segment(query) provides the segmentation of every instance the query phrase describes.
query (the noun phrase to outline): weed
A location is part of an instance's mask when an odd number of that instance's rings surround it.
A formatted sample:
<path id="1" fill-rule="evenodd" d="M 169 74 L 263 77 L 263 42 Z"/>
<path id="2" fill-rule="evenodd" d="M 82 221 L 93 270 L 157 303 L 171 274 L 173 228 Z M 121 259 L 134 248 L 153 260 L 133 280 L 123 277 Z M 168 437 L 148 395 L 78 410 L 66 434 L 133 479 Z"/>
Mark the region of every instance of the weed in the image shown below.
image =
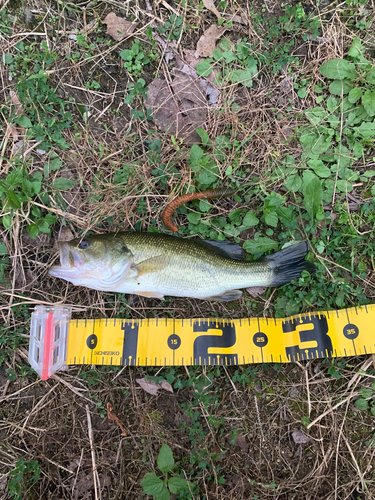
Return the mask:
<path id="1" fill-rule="evenodd" d="M 239 83 L 247 87 L 252 87 L 253 83 L 253 78 L 258 72 L 258 62 L 252 55 L 252 50 L 246 39 L 236 44 L 233 49 L 232 42 L 228 38 L 223 38 L 219 43 L 219 47 L 213 51 L 213 57 L 204 59 L 206 61 L 199 62 L 196 67 L 198 75 L 206 77 L 211 74 L 215 66 L 222 67 L 222 70 L 217 73 L 215 77 L 215 83 L 220 86 L 225 86 L 228 82 L 233 83 Z"/>
<path id="2" fill-rule="evenodd" d="M 166 443 L 160 449 L 157 460 L 157 466 L 164 476 L 164 480 L 153 472 L 149 473 L 146 473 L 140 484 L 143 488 L 144 493 L 151 496 L 156 500 L 169 500 L 171 494 L 178 495 L 182 494 L 191 487 L 190 483 L 185 479 L 179 475 L 179 471 L 175 466 L 175 462 L 171 448 Z M 178 474 L 172 474 L 173 470 Z"/>
<path id="3" fill-rule="evenodd" d="M 41 471 L 39 464 L 37 460 L 25 461 L 23 457 L 17 461 L 15 465 L 15 469 L 10 472 L 11 479 L 8 483 L 8 489 L 11 496 L 13 498 L 16 500 L 21 500 L 27 496 L 27 492 L 32 485 L 36 483 L 39 479 Z"/>
<path id="4" fill-rule="evenodd" d="M 359 388 L 360 397 L 356 400 L 354 405 L 356 409 L 363 411 L 369 410 L 372 416 L 375 416 L 375 382 L 373 382 L 370 388 Z"/>
<path id="5" fill-rule="evenodd" d="M 133 43 L 130 49 L 126 49 L 120 52 L 120 56 L 124 61 L 124 66 L 127 70 L 134 78 L 138 78 L 144 70 L 144 66 L 155 60 L 159 55 L 151 51 L 146 51 L 144 46 L 137 38 Z"/>
<path id="6" fill-rule="evenodd" d="M 46 71 L 57 59 L 57 54 L 49 50 L 46 42 L 42 42 L 40 51 L 35 43 L 25 46 L 23 42 L 19 42 L 15 46 L 17 54 L 5 60 L 9 67 L 10 75 L 17 76 L 16 93 L 22 105 L 22 115 L 18 117 L 16 111 L 8 112 L 8 121 L 16 123 L 27 130 L 27 139 L 34 139 L 41 142 L 40 148 L 48 151 L 54 144 L 63 149 L 67 149 L 69 145 L 62 136 L 62 131 L 71 125 L 71 113 L 66 110 L 67 104 L 56 93 L 55 89 L 48 84 L 48 75 Z"/>
<path id="7" fill-rule="evenodd" d="M 168 20 L 164 24 L 163 26 L 158 26 L 157 31 L 162 34 L 165 34 L 168 41 L 173 40 L 178 40 L 181 35 L 183 27 L 183 18 L 180 16 L 176 16 L 176 14 L 171 14 Z"/>

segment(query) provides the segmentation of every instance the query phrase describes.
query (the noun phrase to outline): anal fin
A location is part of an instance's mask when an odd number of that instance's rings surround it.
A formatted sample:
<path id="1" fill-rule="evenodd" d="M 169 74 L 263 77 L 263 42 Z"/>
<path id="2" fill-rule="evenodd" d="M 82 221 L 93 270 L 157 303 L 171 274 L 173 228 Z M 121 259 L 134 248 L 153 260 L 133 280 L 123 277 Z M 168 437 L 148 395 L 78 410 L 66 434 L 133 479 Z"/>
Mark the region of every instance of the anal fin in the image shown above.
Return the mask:
<path id="1" fill-rule="evenodd" d="M 151 298 L 164 299 L 164 295 L 158 292 L 143 292 L 137 291 L 133 293 L 135 293 L 140 296 L 142 296 L 147 298 Z"/>
<path id="2" fill-rule="evenodd" d="M 231 301 L 236 300 L 240 298 L 242 294 L 242 290 L 229 290 L 215 296 L 211 296 L 202 298 L 203 300 L 218 301 Z"/>

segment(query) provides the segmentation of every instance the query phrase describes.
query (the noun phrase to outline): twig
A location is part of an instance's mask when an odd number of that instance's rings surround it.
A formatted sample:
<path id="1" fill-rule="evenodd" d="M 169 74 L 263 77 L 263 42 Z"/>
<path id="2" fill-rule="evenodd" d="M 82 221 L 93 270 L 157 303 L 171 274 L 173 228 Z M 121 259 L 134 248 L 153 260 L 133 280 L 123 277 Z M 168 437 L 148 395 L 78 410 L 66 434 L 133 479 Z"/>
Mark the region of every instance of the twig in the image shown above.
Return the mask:
<path id="1" fill-rule="evenodd" d="M 318 417 L 305 428 L 309 429 L 313 426 L 323 418 L 330 413 L 331 413 L 342 405 L 347 402 L 354 397 L 358 396 L 360 394 L 357 392 L 351 393 L 348 397 L 341 401 Z"/>
<path id="2" fill-rule="evenodd" d="M 121 436 L 125 436 L 126 437 L 128 435 L 122 423 L 118 417 L 113 412 L 113 408 L 112 404 L 108 402 L 107 405 L 107 418 L 110 420 L 115 421 L 120 428 L 122 432 L 121 431 Z"/>
<path id="3" fill-rule="evenodd" d="M 98 500 L 97 479 L 97 472 L 95 456 L 94 445 L 94 441 L 90 414 L 89 407 L 87 404 L 86 406 L 87 421 L 88 429 L 88 433 L 89 437 L 91 454 L 92 462 L 92 468 L 94 485 L 95 499 L 96 500 Z"/>

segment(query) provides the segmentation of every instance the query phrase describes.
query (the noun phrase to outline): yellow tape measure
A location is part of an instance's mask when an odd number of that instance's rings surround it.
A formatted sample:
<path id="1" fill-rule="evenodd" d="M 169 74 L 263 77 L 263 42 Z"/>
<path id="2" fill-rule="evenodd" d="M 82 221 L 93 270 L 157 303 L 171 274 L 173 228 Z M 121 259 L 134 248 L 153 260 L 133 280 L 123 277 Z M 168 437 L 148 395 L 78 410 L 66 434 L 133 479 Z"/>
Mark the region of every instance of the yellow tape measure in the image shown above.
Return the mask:
<path id="1" fill-rule="evenodd" d="M 230 320 L 212 319 L 162 319 L 126 320 L 120 319 L 70 320 L 70 308 L 37 306 L 32 316 L 29 361 L 44 380 L 64 365 L 85 364 L 123 366 L 226 365 L 270 362 L 292 362 L 317 358 L 350 356 L 375 353 L 375 334 L 372 326 L 375 321 L 375 304 L 362 307 L 297 315 L 286 319 L 252 318 Z"/>

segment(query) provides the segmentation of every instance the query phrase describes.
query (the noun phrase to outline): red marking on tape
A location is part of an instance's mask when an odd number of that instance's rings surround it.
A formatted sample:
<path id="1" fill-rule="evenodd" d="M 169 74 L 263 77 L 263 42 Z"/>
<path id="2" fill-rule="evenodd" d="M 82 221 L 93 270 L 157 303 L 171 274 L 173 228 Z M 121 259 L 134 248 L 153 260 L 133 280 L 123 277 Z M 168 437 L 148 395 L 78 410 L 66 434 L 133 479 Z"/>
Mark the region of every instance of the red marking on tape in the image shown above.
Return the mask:
<path id="1" fill-rule="evenodd" d="M 45 327 L 44 345 L 43 352 L 43 357 L 42 372 L 41 379 L 46 381 L 49 377 L 49 369 L 52 352 L 51 348 L 53 341 L 53 313 L 49 313 L 49 314 L 46 320 Z"/>

